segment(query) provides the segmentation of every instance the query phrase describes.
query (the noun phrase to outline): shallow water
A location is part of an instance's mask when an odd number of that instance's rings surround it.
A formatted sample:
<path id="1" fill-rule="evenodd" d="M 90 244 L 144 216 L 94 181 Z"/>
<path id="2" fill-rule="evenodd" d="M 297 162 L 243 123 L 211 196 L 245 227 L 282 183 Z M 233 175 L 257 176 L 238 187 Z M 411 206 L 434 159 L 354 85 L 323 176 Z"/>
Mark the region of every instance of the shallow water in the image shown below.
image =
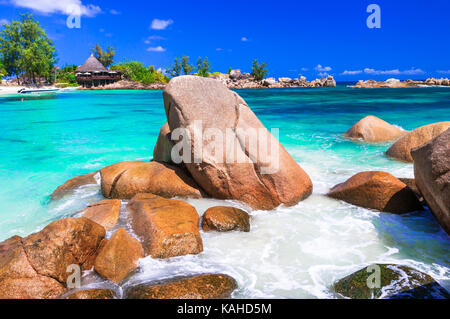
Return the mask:
<path id="1" fill-rule="evenodd" d="M 389 160 L 384 154 L 389 144 L 368 145 L 344 140 L 341 135 L 354 123 L 369 113 L 408 130 L 437 121 L 450 120 L 450 88 L 372 89 L 355 89 L 339 86 L 335 88 L 248 90 L 238 91 L 267 127 L 280 129 L 280 141 L 313 179 L 314 195 L 293 207 L 281 207 L 271 212 L 251 211 L 251 233 L 203 233 L 204 251 L 201 255 L 179 257 L 164 261 L 142 258 L 140 270 L 125 283 L 123 287 L 139 282 L 179 275 L 213 272 L 227 273 L 238 281 L 239 287 L 234 296 L 248 298 L 315 298 L 334 297 L 329 288 L 334 281 L 373 262 L 406 264 L 428 273 L 450 291 L 450 240 L 429 212 L 425 211 L 399 216 L 375 212 L 330 199 L 323 196 L 332 186 L 345 180 L 357 172 L 367 170 L 385 170 L 399 177 L 413 177 L 412 165 Z M 23 236 L 40 229 L 55 219 L 73 215 L 88 204 L 101 199 L 98 185 L 83 186 L 73 195 L 58 201 L 50 201 L 49 196 L 56 187 L 71 177 L 97 170 L 104 166 L 126 160 L 150 160 L 159 129 L 165 121 L 161 91 L 93 91 L 66 93 L 21 101 L 18 97 L 0 98 L 0 241 L 17 234 Z M 189 200 L 201 214 L 208 208 L 224 201 L 204 200 Z M 85 284 L 97 286 L 106 285 L 94 273 L 87 273 Z M 128 228 L 126 206 L 124 202 L 119 225 Z M 239 203 L 227 202 L 231 205 L 242 207 Z"/>

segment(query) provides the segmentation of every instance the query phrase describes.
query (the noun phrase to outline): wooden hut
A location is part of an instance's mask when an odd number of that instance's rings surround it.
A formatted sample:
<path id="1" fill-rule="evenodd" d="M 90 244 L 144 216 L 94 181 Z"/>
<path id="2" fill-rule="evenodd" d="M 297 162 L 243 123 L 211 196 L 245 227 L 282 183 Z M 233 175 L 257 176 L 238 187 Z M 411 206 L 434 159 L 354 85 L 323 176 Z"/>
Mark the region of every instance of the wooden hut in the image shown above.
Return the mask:
<path id="1" fill-rule="evenodd" d="M 121 74 L 117 71 L 113 71 L 106 69 L 98 59 L 92 54 L 91 55 L 82 66 L 78 67 L 75 72 L 77 82 L 84 87 L 93 87 L 101 86 L 119 81 L 121 78 Z"/>

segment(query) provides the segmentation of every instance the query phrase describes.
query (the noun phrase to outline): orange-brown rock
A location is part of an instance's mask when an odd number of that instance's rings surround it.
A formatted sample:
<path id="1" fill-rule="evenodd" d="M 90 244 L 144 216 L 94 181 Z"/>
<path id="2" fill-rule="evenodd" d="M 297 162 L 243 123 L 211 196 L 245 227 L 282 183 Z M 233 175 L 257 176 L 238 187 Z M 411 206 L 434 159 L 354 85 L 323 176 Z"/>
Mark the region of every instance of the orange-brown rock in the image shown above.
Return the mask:
<path id="1" fill-rule="evenodd" d="M 101 170 L 102 176 L 102 189 L 105 196 L 111 198 L 129 199 L 140 193 L 152 193 L 166 198 L 179 197 L 186 197 L 199 198 L 204 196 L 203 192 L 193 180 L 186 173 L 181 167 L 170 165 L 166 163 L 153 162 L 148 163 L 144 162 L 130 162 L 126 165 L 119 163 L 106 168 Z M 123 169 L 113 169 L 115 165 Z M 109 180 L 114 180 L 110 187 Z M 105 185 L 103 182 L 103 176 L 105 176 Z"/>
<path id="2" fill-rule="evenodd" d="M 249 215 L 244 211 L 237 208 L 231 207 L 218 206 L 207 209 L 203 216 L 202 221 L 202 227 L 203 231 L 213 231 L 211 230 L 222 232 L 237 230 L 248 232 L 250 231 L 250 226 Z"/>
<path id="3" fill-rule="evenodd" d="M 414 172 L 417 185 L 431 210 L 442 227 L 450 235 L 450 129 L 447 129 L 446 131 L 428 143 L 419 148 L 413 149 L 411 153 L 414 159 Z"/>
<path id="4" fill-rule="evenodd" d="M 345 134 L 346 137 L 353 139 L 360 139 L 367 142 L 384 142 L 393 140 L 398 138 L 406 133 L 406 131 L 400 129 L 377 117 L 373 116 L 366 116 L 358 122 L 351 127 Z"/>
<path id="5" fill-rule="evenodd" d="M 351 204 L 367 208 L 374 209 L 385 212 L 400 214 L 424 209 L 411 189 L 405 184 L 387 172 L 372 171 L 370 172 L 362 172 L 353 176 L 345 182 L 337 185 L 330 190 L 327 196 L 337 199 L 342 200 Z"/>
<path id="6" fill-rule="evenodd" d="M 150 255 L 154 258 L 166 258 L 191 254 L 199 254 L 203 249 L 202 240 L 199 231 L 199 217 L 197 212 L 194 207 L 183 201 L 168 199 L 151 194 L 138 194 L 128 203 L 128 207 L 134 232 L 143 239 L 143 247 L 146 256 Z"/>
<path id="7" fill-rule="evenodd" d="M 93 269 L 95 260 L 98 254 L 103 248 L 107 243 L 109 241 L 107 238 L 103 238 L 100 243 L 96 251 L 91 254 L 88 258 L 83 264 L 83 270 L 91 270 Z"/>
<path id="8" fill-rule="evenodd" d="M 0 243 L 0 299 L 55 299 L 65 291 L 64 286 L 56 280 L 52 278 L 38 274 L 29 261 L 23 247 L 22 238 L 17 235 L 5 241 Z"/>
<path id="9" fill-rule="evenodd" d="M 136 167 L 140 165 L 144 165 L 147 163 L 142 161 L 124 161 L 126 162 L 121 162 L 105 167 L 100 170 L 101 178 L 101 187 L 103 196 L 107 198 L 111 198 L 111 194 L 113 187 L 122 174 L 128 169 Z"/>
<path id="10" fill-rule="evenodd" d="M 59 199 L 72 192 L 79 187 L 84 185 L 97 184 L 97 182 L 94 177 L 98 172 L 93 172 L 91 173 L 75 177 L 66 181 L 65 183 L 61 185 L 51 194 L 51 198 L 55 200 Z"/>
<path id="11" fill-rule="evenodd" d="M 120 211 L 121 205 L 121 201 L 116 199 L 111 200 L 105 200 L 95 203 L 88 205 L 84 211 L 82 216 L 91 220 L 103 226 L 106 230 L 110 230 L 116 225 L 119 218 Z"/>
<path id="12" fill-rule="evenodd" d="M 171 139 L 170 131 L 167 121 L 161 128 L 153 153 L 153 160 L 159 162 L 173 163 L 171 157 L 171 153 L 173 146 Z"/>
<path id="13" fill-rule="evenodd" d="M 387 151 L 386 153 L 388 156 L 401 161 L 408 162 L 413 162 L 413 159 L 411 155 L 411 150 L 414 148 L 420 147 L 436 137 L 445 131 L 450 127 L 450 121 L 442 122 L 426 125 L 418 128 L 408 133 L 395 142 Z"/>
<path id="14" fill-rule="evenodd" d="M 73 264 L 81 266 L 95 253 L 105 235 L 105 229 L 98 224 L 86 218 L 69 218 L 61 219 L 51 223 L 41 231 L 30 235 L 22 240 L 24 249 L 30 263 L 36 271 L 41 275 L 53 278 L 65 284 L 68 276 L 67 267 Z"/>
<path id="15" fill-rule="evenodd" d="M 127 299 L 221 299 L 230 298 L 231 294 L 238 287 L 236 282 L 231 276 L 220 274 L 208 274 L 189 277 L 174 278 L 168 280 L 135 286 L 126 291 Z"/>
<path id="16" fill-rule="evenodd" d="M 288 153 L 278 141 L 264 126 L 241 97 L 236 93 L 230 90 L 218 80 L 193 76 L 181 76 L 172 79 L 166 87 L 163 94 L 167 120 L 173 139 L 175 130 L 182 131 L 186 137 L 182 139 L 185 146 L 182 161 L 196 182 L 206 193 L 215 198 L 239 200 L 256 209 L 272 209 L 282 204 L 291 206 L 308 197 L 312 192 L 312 183 L 308 175 Z M 174 143 L 181 142 L 177 139 Z"/>
<path id="17" fill-rule="evenodd" d="M 113 290 L 107 289 L 87 289 L 85 290 L 80 290 L 73 293 L 65 297 L 64 299 L 95 299 L 99 300 L 108 299 L 116 299 L 117 295 L 116 294 Z"/>
<path id="18" fill-rule="evenodd" d="M 95 260 L 94 269 L 99 275 L 113 282 L 119 283 L 137 268 L 138 262 L 140 258 L 144 257 L 142 247 L 139 241 L 126 232 L 123 228 L 119 228 L 111 237 L 104 247 L 100 250 L 96 259 Z"/>

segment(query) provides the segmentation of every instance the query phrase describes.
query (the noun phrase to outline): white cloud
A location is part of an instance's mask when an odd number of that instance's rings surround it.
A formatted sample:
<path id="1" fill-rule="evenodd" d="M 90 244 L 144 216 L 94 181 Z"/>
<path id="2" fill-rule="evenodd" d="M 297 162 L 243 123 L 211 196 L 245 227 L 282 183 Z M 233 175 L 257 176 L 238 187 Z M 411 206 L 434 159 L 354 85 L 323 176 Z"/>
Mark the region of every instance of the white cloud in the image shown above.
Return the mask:
<path id="1" fill-rule="evenodd" d="M 158 47 L 151 47 L 147 48 L 147 51 L 152 52 L 164 52 L 167 50 L 161 46 L 156 46 Z"/>
<path id="2" fill-rule="evenodd" d="M 110 12 L 110 14 L 115 15 L 119 15 L 122 13 L 114 9 L 111 9 Z"/>
<path id="3" fill-rule="evenodd" d="M 9 22 L 9 20 L 5 19 L 0 19 L 0 26 L 4 24 L 8 24 Z"/>
<path id="4" fill-rule="evenodd" d="M 223 48 L 216 48 L 216 51 L 223 51 Z"/>
<path id="5" fill-rule="evenodd" d="M 365 74 L 376 75 L 412 75 L 423 74 L 426 73 L 422 70 L 418 68 L 412 68 L 408 70 L 403 70 L 403 71 L 398 69 L 386 70 L 378 70 L 371 68 L 366 68 L 363 70 L 346 70 L 340 74 L 343 75 L 355 75 L 365 73 Z"/>
<path id="6" fill-rule="evenodd" d="M 370 68 L 365 68 L 363 72 L 367 74 L 378 75 L 403 75 L 401 74 L 407 75 L 411 75 L 422 74 L 426 73 L 422 70 L 417 68 L 416 69 L 414 68 L 407 70 L 402 71 L 398 69 L 386 70 L 378 70 Z"/>
<path id="7" fill-rule="evenodd" d="M 46 14 L 50 14 L 55 13 L 68 15 L 75 14 L 79 14 L 84 16 L 93 17 L 102 12 L 100 7 L 92 4 L 88 4 L 84 5 L 81 0 L 10 0 L 13 5 L 20 7 L 31 9 L 38 12 Z"/>
<path id="8" fill-rule="evenodd" d="M 332 68 L 328 66 L 323 67 L 322 65 L 318 64 L 315 68 L 316 71 L 321 72 L 328 72 L 332 70 Z"/>
<path id="9" fill-rule="evenodd" d="M 242 37 L 241 40 L 243 42 L 247 42 L 250 40 L 246 37 Z"/>
<path id="10" fill-rule="evenodd" d="M 450 74 L 450 70 L 438 70 L 437 73 L 444 74 Z"/>
<path id="11" fill-rule="evenodd" d="M 326 72 L 321 72 L 317 74 L 319 75 L 318 76 L 324 77 L 328 77 L 330 75 Z"/>
<path id="12" fill-rule="evenodd" d="M 174 23 L 175 22 L 171 19 L 166 20 L 154 19 L 151 24 L 150 28 L 156 30 L 163 30 L 167 28 L 170 25 Z"/>
<path id="13" fill-rule="evenodd" d="M 145 44 L 149 44 L 153 42 L 153 41 L 164 40 L 167 38 L 160 36 L 155 35 L 147 37 L 144 41 Z"/>
<path id="14" fill-rule="evenodd" d="M 360 70 L 346 70 L 340 74 L 345 75 L 355 75 L 360 74 L 364 71 Z"/>

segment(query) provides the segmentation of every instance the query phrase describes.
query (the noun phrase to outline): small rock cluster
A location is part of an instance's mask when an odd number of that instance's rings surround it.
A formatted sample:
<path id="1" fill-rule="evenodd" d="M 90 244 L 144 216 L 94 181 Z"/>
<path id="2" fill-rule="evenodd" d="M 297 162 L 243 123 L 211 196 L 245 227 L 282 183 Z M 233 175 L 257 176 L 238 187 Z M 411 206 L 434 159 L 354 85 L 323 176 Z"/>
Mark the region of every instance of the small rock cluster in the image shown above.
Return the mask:
<path id="1" fill-rule="evenodd" d="M 429 78 L 425 81 L 409 80 L 401 81 L 397 79 L 392 78 L 385 81 L 365 80 L 367 81 L 361 80 L 359 81 L 352 87 L 357 88 L 400 88 L 409 87 L 432 86 L 450 86 L 450 80 L 446 78 L 437 79 L 433 78 Z"/>
<path id="2" fill-rule="evenodd" d="M 277 80 L 272 77 L 266 78 L 261 81 L 258 81 L 248 73 L 243 73 L 239 70 L 233 70 L 228 74 L 213 75 L 210 77 L 220 81 L 229 88 L 234 89 L 264 88 L 300 87 L 336 87 L 336 82 L 332 76 L 325 77 L 311 81 L 307 81 L 305 77 L 303 76 L 294 79 L 287 77 L 281 77 Z"/>

